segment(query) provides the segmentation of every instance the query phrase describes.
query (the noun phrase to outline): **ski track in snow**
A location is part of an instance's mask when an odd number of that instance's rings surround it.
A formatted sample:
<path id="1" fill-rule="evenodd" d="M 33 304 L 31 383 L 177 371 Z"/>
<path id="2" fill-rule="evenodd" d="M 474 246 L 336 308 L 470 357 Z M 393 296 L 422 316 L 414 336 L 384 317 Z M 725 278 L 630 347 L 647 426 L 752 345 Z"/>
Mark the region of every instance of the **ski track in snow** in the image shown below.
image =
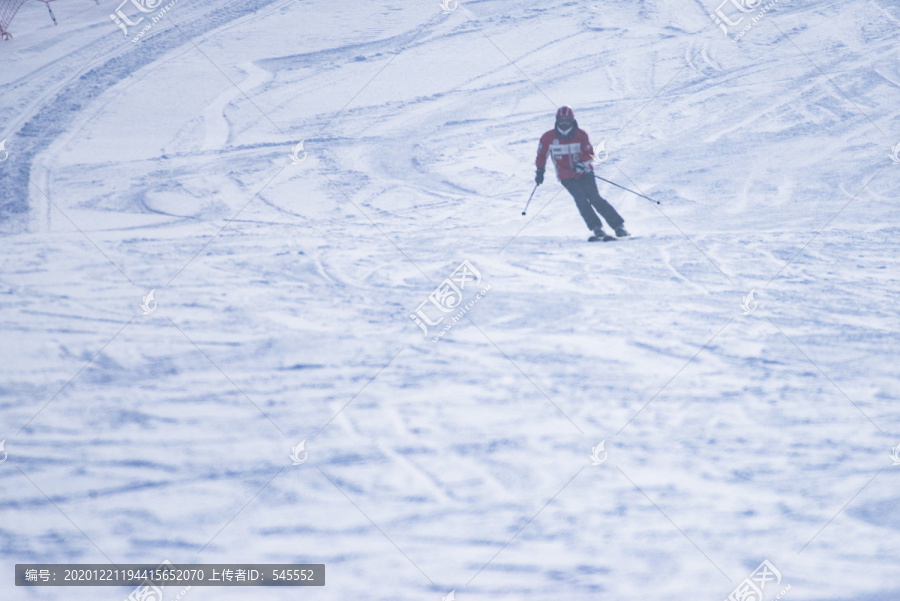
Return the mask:
<path id="1" fill-rule="evenodd" d="M 455 589 L 460 599 L 723 599 L 766 557 L 781 570 L 789 599 L 871 601 L 898 597 L 900 534 L 890 448 L 899 443 L 896 360 L 900 356 L 897 168 L 886 155 L 900 139 L 897 7 L 889 2 L 781 2 L 738 43 L 722 37 L 703 2 L 519 3 L 463 2 L 449 15 L 433 4 L 205 0 L 178 4 L 138 45 L 126 40 L 107 16 L 113 5 L 58 3 L 56 28 L 30 2 L 13 21 L 14 42 L 5 42 L 0 128 L 11 157 L 0 165 L 0 326 L 3 332 L 0 435 L 10 456 L 0 467 L 0 575 L 4 599 L 122 599 L 128 589 L 13 587 L 13 565 L 27 562 L 326 563 L 327 586 L 300 592 L 324 599 L 436 599 Z M 595 145 L 606 139 L 610 158 L 597 173 L 663 201 L 659 207 L 598 181 L 600 190 L 624 216 L 636 239 L 593 245 L 569 195 L 549 175 L 523 218 L 538 138 L 558 105 L 570 104 Z M 489 293 L 437 344 L 424 337 L 408 316 L 464 258 L 483 274 Z M 295 599 L 298 591 L 194 588 L 189 599 Z M 310 460 L 294 467 L 288 455 L 302 439 Z M 143 316 L 140 301 L 153 288 L 159 309 Z M 609 460 L 595 467 L 588 456 L 604 440 Z M 288 153 L 302 139 L 307 158 L 294 166 Z M 757 308 L 743 315 L 741 299 L 753 289 Z"/>

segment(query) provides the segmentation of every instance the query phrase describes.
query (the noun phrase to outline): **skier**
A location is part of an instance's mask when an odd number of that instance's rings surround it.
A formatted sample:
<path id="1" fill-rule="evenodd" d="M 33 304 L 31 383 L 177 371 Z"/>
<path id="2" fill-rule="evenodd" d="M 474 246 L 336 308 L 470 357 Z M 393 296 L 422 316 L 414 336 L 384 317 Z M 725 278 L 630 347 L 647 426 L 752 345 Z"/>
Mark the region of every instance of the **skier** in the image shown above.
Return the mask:
<path id="1" fill-rule="evenodd" d="M 577 207 L 587 226 L 594 233 L 588 241 L 607 241 L 616 239 L 604 232 L 602 222 L 595 212 L 599 213 L 614 231 L 617 238 L 626 237 L 630 235 L 624 228 L 624 220 L 617 212 L 598 192 L 591 162 L 593 158 L 593 150 L 586 132 L 579 128 L 574 118 L 574 112 L 570 107 L 564 106 L 557 110 L 555 128 L 548 131 L 541 136 L 536 159 L 536 172 L 535 181 L 538 186 L 543 183 L 548 151 L 553 161 L 559 180 L 573 196 Z"/>

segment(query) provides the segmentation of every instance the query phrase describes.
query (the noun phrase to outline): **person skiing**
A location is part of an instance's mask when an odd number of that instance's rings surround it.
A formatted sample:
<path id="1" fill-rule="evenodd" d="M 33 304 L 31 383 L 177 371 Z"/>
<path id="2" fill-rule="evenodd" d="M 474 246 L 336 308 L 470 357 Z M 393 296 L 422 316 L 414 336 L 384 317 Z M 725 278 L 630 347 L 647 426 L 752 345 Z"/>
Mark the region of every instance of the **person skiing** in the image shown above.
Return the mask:
<path id="1" fill-rule="evenodd" d="M 624 229 L 624 220 L 618 213 L 599 193 L 593 173 L 593 149 L 586 132 L 579 128 L 572 109 L 566 105 L 558 109 L 554 128 L 544 133 L 540 139 L 536 160 L 536 170 L 535 183 L 540 186 L 543 182 L 548 152 L 553 160 L 559 182 L 572 194 L 579 211 L 587 226 L 594 234 L 588 241 L 606 241 L 615 239 L 603 230 L 603 224 L 597 213 L 601 215 L 619 238 L 631 235 Z"/>

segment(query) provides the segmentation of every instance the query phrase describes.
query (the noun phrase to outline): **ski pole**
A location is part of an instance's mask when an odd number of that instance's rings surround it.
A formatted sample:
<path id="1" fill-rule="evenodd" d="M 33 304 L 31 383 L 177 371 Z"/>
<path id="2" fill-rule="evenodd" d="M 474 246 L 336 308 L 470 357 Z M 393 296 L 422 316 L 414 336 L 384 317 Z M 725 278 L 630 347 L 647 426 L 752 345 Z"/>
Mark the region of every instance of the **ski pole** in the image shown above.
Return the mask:
<path id="1" fill-rule="evenodd" d="M 610 184 L 622 189 L 630 192 L 636 195 L 646 199 L 658 205 L 661 205 L 661 203 L 649 197 L 629 189 L 597 175 L 595 173 L 595 178 L 599 179 Z"/>
<path id="2" fill-rule="evenodd" d="M 536 184 L 526 204 L 525 209 L 523 209 L 522 213 L 523 217 L 526 213 L 527 209 L 538 186 L 538 184 Z"/>

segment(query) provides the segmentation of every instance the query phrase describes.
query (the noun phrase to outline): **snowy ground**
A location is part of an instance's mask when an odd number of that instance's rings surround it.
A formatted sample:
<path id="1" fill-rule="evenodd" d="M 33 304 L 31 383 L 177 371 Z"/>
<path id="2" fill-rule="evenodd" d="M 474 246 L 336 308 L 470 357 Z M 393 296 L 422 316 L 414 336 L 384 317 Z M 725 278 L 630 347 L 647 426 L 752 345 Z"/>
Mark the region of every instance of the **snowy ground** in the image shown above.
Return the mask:
<path id="1" fill-rule="evenodd" d="M 181 0 L 135 44 L 109 19 L 119 2 L 55 1 L 56 28 L 40 3 L 27 3 L 10 26 L 15 39 L 0 44 L 0 132 L 10 156 L 0 164 L 0 434 L 9 457 L 0 466 L 0 599 L 122 599 L 123 588 L 18 588 L 12 585 L 15 562 L 326 563 L 327 586 L 304 590 L 192 588 L 186 599 L 440 599 L 454 589 L 456 599 L 723 599 L 766 558 L 779 569 L 786 599 L 878 601 L 900 597 L 898 475 L 890 450 L 900 443 L 900 248 L 899 167 L 888 157 L 900 138 L 900 4 L 893 0 L 762 3 L 726 36 L 709 17 L 717 2 L 644 0 L 609 2 L 468 1 L 372 2 Z M 661 207 L 602 183 L 601 191 L 624 215 L 635 240 L 593 246 L 569 196 L 549 175 L 524 218 L 520 213 L 531 189 L 537 139 L 561 104 L 573 105 L 580 125 L 610 152 L 596 173 L 661 200 Z M 440 341 L 427 339 L 409 316 L 464 259 L 479 270 L 488 293 Z M 291 449 L 303 440 L 309 458 L 292 466 Z M 146 316 L 139 305 L 152 289 L 157 308 Z M 606 460 L 594 466 L 590 451 L 603 440 Z M 733 39 L 754 16 L 761 16 L 737 43 Z"/>

